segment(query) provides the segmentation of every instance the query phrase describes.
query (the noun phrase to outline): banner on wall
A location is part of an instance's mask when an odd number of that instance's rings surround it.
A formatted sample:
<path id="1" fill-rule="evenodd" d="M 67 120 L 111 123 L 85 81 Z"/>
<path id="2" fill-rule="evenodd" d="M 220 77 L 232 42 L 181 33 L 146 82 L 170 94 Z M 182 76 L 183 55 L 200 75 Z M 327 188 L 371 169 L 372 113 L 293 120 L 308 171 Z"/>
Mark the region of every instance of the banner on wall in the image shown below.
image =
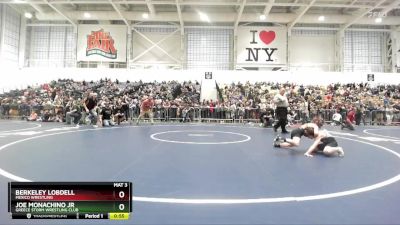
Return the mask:
<path id="1" fill-rule="evenodd" d="M 127 30 L 126 26 L 116 25 L 79 25 L 78 28 L 77 58 L 78 61 L 92 61 L 115 62 L 126 62 L 126 52 L 127 34 Z"/>
<path id="2" fill-rule="evenodd" d="M 287 32 L 286 28 L 282 27 L 242 27 L 238 28 L 237 39 L 237 64 L 246 64 L 246 66 L 259 66 L 266 65 L 287 64 Z"/>

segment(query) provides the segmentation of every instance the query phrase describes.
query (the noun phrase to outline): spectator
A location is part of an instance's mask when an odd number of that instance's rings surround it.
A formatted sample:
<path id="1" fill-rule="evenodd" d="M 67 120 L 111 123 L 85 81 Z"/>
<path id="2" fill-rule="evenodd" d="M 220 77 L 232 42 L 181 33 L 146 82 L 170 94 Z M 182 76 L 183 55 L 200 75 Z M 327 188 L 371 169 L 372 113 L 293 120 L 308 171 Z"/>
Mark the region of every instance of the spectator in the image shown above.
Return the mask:
<path id="1" fill-rule="evenodd" d="M 105 127 L 114 126 L 115 124 L 112 119 L 113 113 L 113 111 L 109 103 L 110 102 L 105 102 L 104 105 L 101 110 L 100 117 L 102 122 L 102 126 Z"/>
<path id="2" fill-rule="evenodd" d="M 88 118 L 95 129 L 97 126 L 97 122 L 98 118 L 96 110 L 97 108 L 97 94 L 95 93 L 90 93 L 88 97 L 83 100 L 83 106 L 85 110 L 88 115 Z"/>
<path id="3" fill-rule="evenodd" d="M 81 109 L 82 108 L 80 102 L 75 100 L 72 100 L 71 98 L 70 111 L 66 113 L 66 122 L 67 124 L 71 124 L 71 117 L 73 120 L 73 124 L 77 127 L 79 127 L 79 122 L 82 116 Z"/>
<path id="4" fill-rule="evenodd" d="M 354 126 L 353 125 L 355 121 L 355 111 L 353 107 L 351 107 L 349 113 L 348 111 L 346 119 L 343 122 L 341 128 L 342 129 L 347 128 L 351 130 L 354 130 Z"/>
<path id="5" fill-rule="evenodd" d="M 37 115 L 36 111 L 32 111 L 32 112 L 28 118 L 27 117 L 27 121 L 37 121 L 38 119 L 38 113 Z"/>
<path id="6" fill-rule="evenodd" d="M 116 103 L 114 107 L 113 113 L 114 115 L 114 120 L 119 126 L 123 120 L 124 121 L 125 118 L 123 117 L 125 116 L 123 107 L 122 103 L 123 102 L 119 99 Z"/>
<path id="7" fill-rule="evenodd" d="M 342 123 L 342 114 L 341 116 L 340 111 L 338 108 L 335 113 L 334 115 L 333 113 L 332 119 L 333 123 L 332 121 L 332 125 L 341 125 Z"/>

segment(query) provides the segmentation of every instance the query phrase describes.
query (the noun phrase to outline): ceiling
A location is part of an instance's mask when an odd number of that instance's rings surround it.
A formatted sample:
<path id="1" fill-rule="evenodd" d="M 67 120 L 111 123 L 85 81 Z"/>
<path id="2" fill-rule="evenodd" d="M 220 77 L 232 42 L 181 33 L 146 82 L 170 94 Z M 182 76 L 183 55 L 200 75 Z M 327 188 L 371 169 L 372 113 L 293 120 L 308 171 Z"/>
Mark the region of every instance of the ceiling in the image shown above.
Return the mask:
<path id="1" fill-rule="evenodd" d="M 75 25 L 89 21 L 105 23 L 112 21 L 119 21 L 128 25 L 145 21 L 154 22 L 170 22 L 185 26 L 193 24 L 212 25 L 227 25 L 236 26 L 246 23 L 273 23 L 285 25 L 292 28 L 300 24 L 334 25 L 344 29 L 354 25 L 371 25 L 400 27 L 400 0 L 0 0 L 0 3 L 5 3 L 22 13 L 29 12 L 34 15 L 29 23 L 67 22 Z M 208 15 L 209 21 L 201 21 L 200 12 Z M 375 18 L 382 17 L 382 22 L 377 25 Z M 326 18 L 323 22 L 317 19 L 322 15 Z M 85 17 L 84 12 L 90 12 L 90 18 Z M 143 18 L 143 13 L 148 13 L 148 18 Z M 259 19 L 261 15 L 267 16 L 264 20 Z"/>

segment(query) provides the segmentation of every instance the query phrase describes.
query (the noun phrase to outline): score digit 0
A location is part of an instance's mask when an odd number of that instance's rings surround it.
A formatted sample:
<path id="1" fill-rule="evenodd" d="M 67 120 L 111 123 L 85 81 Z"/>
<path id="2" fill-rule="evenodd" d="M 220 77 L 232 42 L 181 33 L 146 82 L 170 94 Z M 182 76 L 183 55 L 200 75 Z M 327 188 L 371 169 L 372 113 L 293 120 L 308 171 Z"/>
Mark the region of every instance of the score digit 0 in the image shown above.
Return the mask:
<path id="1" fill-rule="evenodd" d="M 122 191 L 119 192 L 119 196 L 122 200 L 125 196 L 125 193 Z"/>

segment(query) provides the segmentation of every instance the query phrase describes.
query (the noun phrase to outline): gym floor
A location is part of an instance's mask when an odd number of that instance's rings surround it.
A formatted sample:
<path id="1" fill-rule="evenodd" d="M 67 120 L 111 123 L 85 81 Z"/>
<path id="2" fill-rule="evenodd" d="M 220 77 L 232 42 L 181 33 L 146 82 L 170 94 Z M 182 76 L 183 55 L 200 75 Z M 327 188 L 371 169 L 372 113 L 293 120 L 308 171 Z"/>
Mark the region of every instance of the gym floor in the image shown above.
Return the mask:
<path id="1" fill-rule="evenodd" d="M 303 155 L 312 141 L 303 137 L 300 147 L 290 150 L 271 147 L 276 134 L 272 129 L 249 125 L 215 124 L 158 124 L 151 126 L 144 122 L 138 126 L 124 126 L 95 129 L 87 125 L 77 128 L 55 123 L 32 123 L 16 121 L 0 121 L 0 217 L 0 224 L 66 224 L 61 220 L 12 220 L 7 212 L 7 181 L 133 181 L 133 215 L 129 221 L 118 221 L 118 224 L 400 224 L 400 127 L 377 127 L 359 126 L 355 131 L 343 130 L 339 127 L 325 126 L 335 136 L 345 152 L 344 158 L 317 155 L 310 159 Z M 67 224 L 109 224 L 113 221 L 69 220 Z"/>

